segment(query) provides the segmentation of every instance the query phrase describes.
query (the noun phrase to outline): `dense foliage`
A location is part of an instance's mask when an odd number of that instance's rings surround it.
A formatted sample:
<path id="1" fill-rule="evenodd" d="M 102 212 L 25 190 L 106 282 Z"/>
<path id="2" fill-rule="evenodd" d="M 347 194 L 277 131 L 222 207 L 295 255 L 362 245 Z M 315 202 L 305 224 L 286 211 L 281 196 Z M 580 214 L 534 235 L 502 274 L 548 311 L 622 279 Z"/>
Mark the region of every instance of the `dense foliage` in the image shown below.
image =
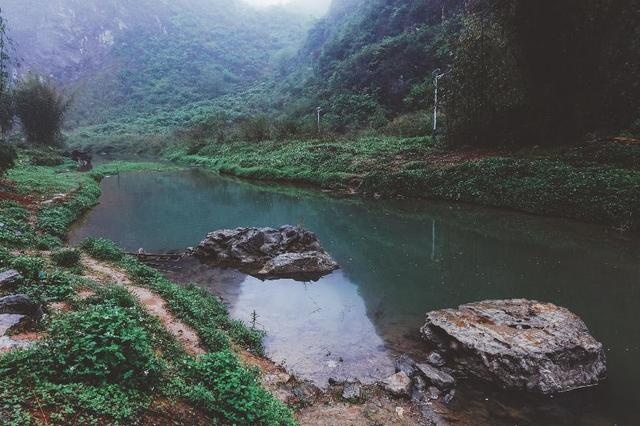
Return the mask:
<path id="1" fill-rule="evenodd" d="M 182 287 L 170 282 L 159 272 L 128 257 L 114 243 L 104 240 L 91 240 L 81 245 L 87 254 L 118 263 L 117 267 L 128 270 L 136 285 L 148 287 L 164 297 L 170 310 L 191 325 L 199 334 L 210 353 L 200 357 L 190 357 L 155 316 L 150 315 L 126 288 L 92 276 L 83 276 L 83 260 L 78 249 L 60 248 L 60 240 L 48 234 L 50 230 L 62 235 L 70 221 L 95 201 L 93 195 L 101 176 L 123 170 L 170 168 L 144 163 L 115 163 L 99 167 L 91 174 L 71 173 L 66 166 L 33 166 L 29 158 L 37 155 L 35 151 L 21 152 L 17 166 L 9 172 L 10 183 L 3 195 L 18 201 L 0 201 L 0 270 L 14 268 L 24 277 L 10 287 L 0 289 L 0 297 L 8 293 L 21 293 L 44 305 L 45 317 L 37 326 L 43 339 L 27 349 L 0 354 L 0 418 L 3 424 L 138 424 L 153 423 L 167 414 L 177 423 L 191 423 L 196 418 L 200 423 L 225 424 L 294 425 L 291 412 L 260 386 L 257 371 L 245 366 L 230 349 L 234 344 L 257 352 L 261 350 L 262 334 L 229 317 L 223 302 L 202 290 Z M 38 212 L 27 209 L 30 195 L 47 199 L 60 192 L 68 194 L 61 201 Z M 55 308 L 52 302 L 64 302 L 63 309 Z M 47 225 L 44 230 L 38 225 L 42 218 Z M 34 225 L 33 217 L 37 213 L 39 221 Z M 157 401 L 166 401 L 165 408 Z"/>
<path id="2" fill-rule="evenodd" d="M 449 124 L 450 139 L 458 143 L 490 144 L 505 143 L 560 144 L 579 140 L 591 131 L 607 135 L 631 128 L 640 111 L 640 86 L 636 83 L 640 77 L 640 5 L 639 1 L 595 0 L 579 2 L 567 0 L 548 2 L 479 0 L 470 3 L 462 18 L 462 28 L 451 50 L 453 54 L 452 72 L 447 89 L 448 97 L 446 111 Z"/>
<path id="3" fill-rule="evenodd" d="M 29 142 L 33 144 L 52 146 L 61 144 L 61 132 L 65 115 L 70 105 L 70 99 L 65 96 L 56 88 L 52 82 L 36 75 L 31 74 L 17 85 L 14 95 L 15 110 Z"/>

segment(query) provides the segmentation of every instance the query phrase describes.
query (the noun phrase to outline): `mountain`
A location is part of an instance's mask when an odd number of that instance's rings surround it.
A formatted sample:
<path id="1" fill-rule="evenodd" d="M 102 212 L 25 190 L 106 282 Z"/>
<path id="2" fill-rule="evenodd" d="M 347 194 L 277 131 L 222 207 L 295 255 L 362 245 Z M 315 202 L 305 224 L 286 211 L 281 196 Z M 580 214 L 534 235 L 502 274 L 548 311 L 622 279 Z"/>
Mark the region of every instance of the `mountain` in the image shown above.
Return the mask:
<path id="1" fill-rule="evenodd" d="M 4 0 L 2 7 L 19 61 L 18 73 L 35 72 L 52 77 L 75 96 L 75 108 L 71 115 L 71 125 L 80 125 L 106 121 L 111 118 L 159 110 L 170 110 L 190 103 L 214 98 L 246 88 L 273 72 L 282 58 L 295 52 L 303 39 L 311 21 L 298 15 L 280 10 L 257 10 L 240 1 L 224 0 Z"/>
<path id="2" fill-rule="evenodd" d="M 309 102 L 283 102 L 295 106 L 287 112 L 294 116 L 301 116 L 314 104 L 320 105 L 333 129 L 340 131 L 383 123 L 399 114 L 425 108 L 429 101 L 426 96 L 431 84 L 431 76 L 434 69 L 445 66 L 449 60 L 448 35 L 458 28 L 457 19 L 464 0 L 334 0 L 329 13 L 310 30 L 305 44 L 299 53 L 283 91 L 284 96 L 303 97 Z"/>

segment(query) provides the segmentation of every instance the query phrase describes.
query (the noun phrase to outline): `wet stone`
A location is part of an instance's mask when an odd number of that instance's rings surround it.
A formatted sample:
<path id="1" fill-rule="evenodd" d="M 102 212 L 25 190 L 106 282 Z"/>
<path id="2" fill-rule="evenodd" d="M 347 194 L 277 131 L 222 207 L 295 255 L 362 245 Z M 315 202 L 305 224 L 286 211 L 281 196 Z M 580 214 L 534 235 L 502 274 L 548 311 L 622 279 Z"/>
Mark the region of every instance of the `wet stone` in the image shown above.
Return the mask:
<path id="1" fill-rule="evenodd" d="M 432 365 L 436 367 L 441 367 L 445 365 L 445 360 L 443 356 L 440 353 L 436 352 L 430 352 L 427 358 L 427 362 Z"/>
<path id="2" fill-rule="evenodd" d="M 354 401 L 362 399 L 362 387 L 360 383 L 354 382 L 349 382 L 345 384 L 344 389 L 342 393 L 342 398 L 349 401 Z"/>
<path id="3" fill-rule="evenodd" d="M 403 372 L 399 372 L 391 376 L 380 383 L 382 387 L 393 395 L 398 396 L 409 397 L 410 395 L 411 384 L 412 384 L 411 380 L 407 374 Z"/>
<path id="4" fill-rule="evenodd" d="M 415 361 L 407 354 L 402 354 L 396 361 L 395 367 L 396 373 L 400 372 L 404 372 L 407 376 L 411 377 L 415 375 L 416 371 L 415 365 L 416 365 Z"/>
<path id="5" fill-rule="evenodd" d="M 564 308 L 552 304 L 523 299 L 491 300 L 463 305 L 456 309 L 445 309 L 428 313 L 426 322 L 421 331 L 423 338 L 430 344 L 446 352 L 446 356 L 458 370 L 497 384 L 504 388 L 533 391 L 548 394 L 596 385 L 606 377 L 606 363 L 603 345 L 591 336 L 584 322 L 576 315 Z"/>
<path id="6" fill-rule="evenodd" d="M 418 371 L 430 382 L 440 388 L 446 389 L 455 386 L 455 379 L 451 375 L 428 364 L 416 364 Z"/>

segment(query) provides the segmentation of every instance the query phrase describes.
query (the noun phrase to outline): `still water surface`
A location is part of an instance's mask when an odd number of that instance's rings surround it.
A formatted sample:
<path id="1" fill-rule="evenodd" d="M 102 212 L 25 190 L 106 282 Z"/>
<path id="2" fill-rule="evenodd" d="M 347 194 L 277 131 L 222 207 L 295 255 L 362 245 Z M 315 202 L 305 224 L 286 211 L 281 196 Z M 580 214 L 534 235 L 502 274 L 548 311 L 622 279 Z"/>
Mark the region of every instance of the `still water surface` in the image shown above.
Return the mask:
<path id="1" fill-rule="evenodd" d="M 101 203 L 76 224 L 71 235 L 71 243 L 89 236 L 108 237 L 130 251 L 167 252 L 196 245 L 210 230 L 243 226 L 278 226 L 284 224 L 301 224 L 317 233 L 328 252 L 342 265 L 341 269 L 317 282 L 304 283 L 286 280 L 264 282 L 231 270 L 215 270 L 191 260 L 174 266 L 168 274 L 180 282 L 194 282 L 225 299 L 233 316 L 249 323 L 255 311 L 257 325 L 268 332 L 265 343 L 268 356 L 300 375 L 324 386 L 329 378 L 355 377 L 368 383 L 393 373 L 393 359 L 401 352 L 419 354 L 423 348 L 417 332 L 427 311 L 485 299 L 523 297 L 564 305 L 583 318 L 594 335 L 606 345 L 610 379 L 599 388 L 550 399 L 521 397 L 488 390 L 462 391 L 460 410 L 476 410 L 496 424 L 498 415 L 507 424 L 549 423 L 576 424 L 631 424 L 639 420 L 640 344 L 640 237 L 622 236 L 600 227 L 474 207 L 436 202 L 374 201 L 335 198 L 314 190 L 268 185 L 258 185 L 195 170 L 172 173 L 131 173 L 103 180 Z"/>

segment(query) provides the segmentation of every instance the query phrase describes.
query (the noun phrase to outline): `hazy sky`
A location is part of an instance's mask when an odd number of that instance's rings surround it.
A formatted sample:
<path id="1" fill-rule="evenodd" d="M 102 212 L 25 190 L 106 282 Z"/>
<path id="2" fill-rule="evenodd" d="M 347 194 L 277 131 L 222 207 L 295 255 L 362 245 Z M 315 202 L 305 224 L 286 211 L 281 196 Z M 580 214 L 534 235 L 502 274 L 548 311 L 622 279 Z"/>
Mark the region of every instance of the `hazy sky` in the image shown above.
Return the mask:
<path id="1" fill-rule="evenodd" d="M 253 4 L 257 6 L 265 6 L 277 4 L 282 4 L 288 2 L 285 0 L 244 0 L 251 4 Z"/>
<path id="2" fill-rule="evenodd" d="M 321 15 L 326 12 L 332 0 L 243 0 L 246 2 L 257 7 L 263 7 L 275 5 L 282 5 L 291 4 L 297 11 L 305 11 L 317 15 Z"/>

